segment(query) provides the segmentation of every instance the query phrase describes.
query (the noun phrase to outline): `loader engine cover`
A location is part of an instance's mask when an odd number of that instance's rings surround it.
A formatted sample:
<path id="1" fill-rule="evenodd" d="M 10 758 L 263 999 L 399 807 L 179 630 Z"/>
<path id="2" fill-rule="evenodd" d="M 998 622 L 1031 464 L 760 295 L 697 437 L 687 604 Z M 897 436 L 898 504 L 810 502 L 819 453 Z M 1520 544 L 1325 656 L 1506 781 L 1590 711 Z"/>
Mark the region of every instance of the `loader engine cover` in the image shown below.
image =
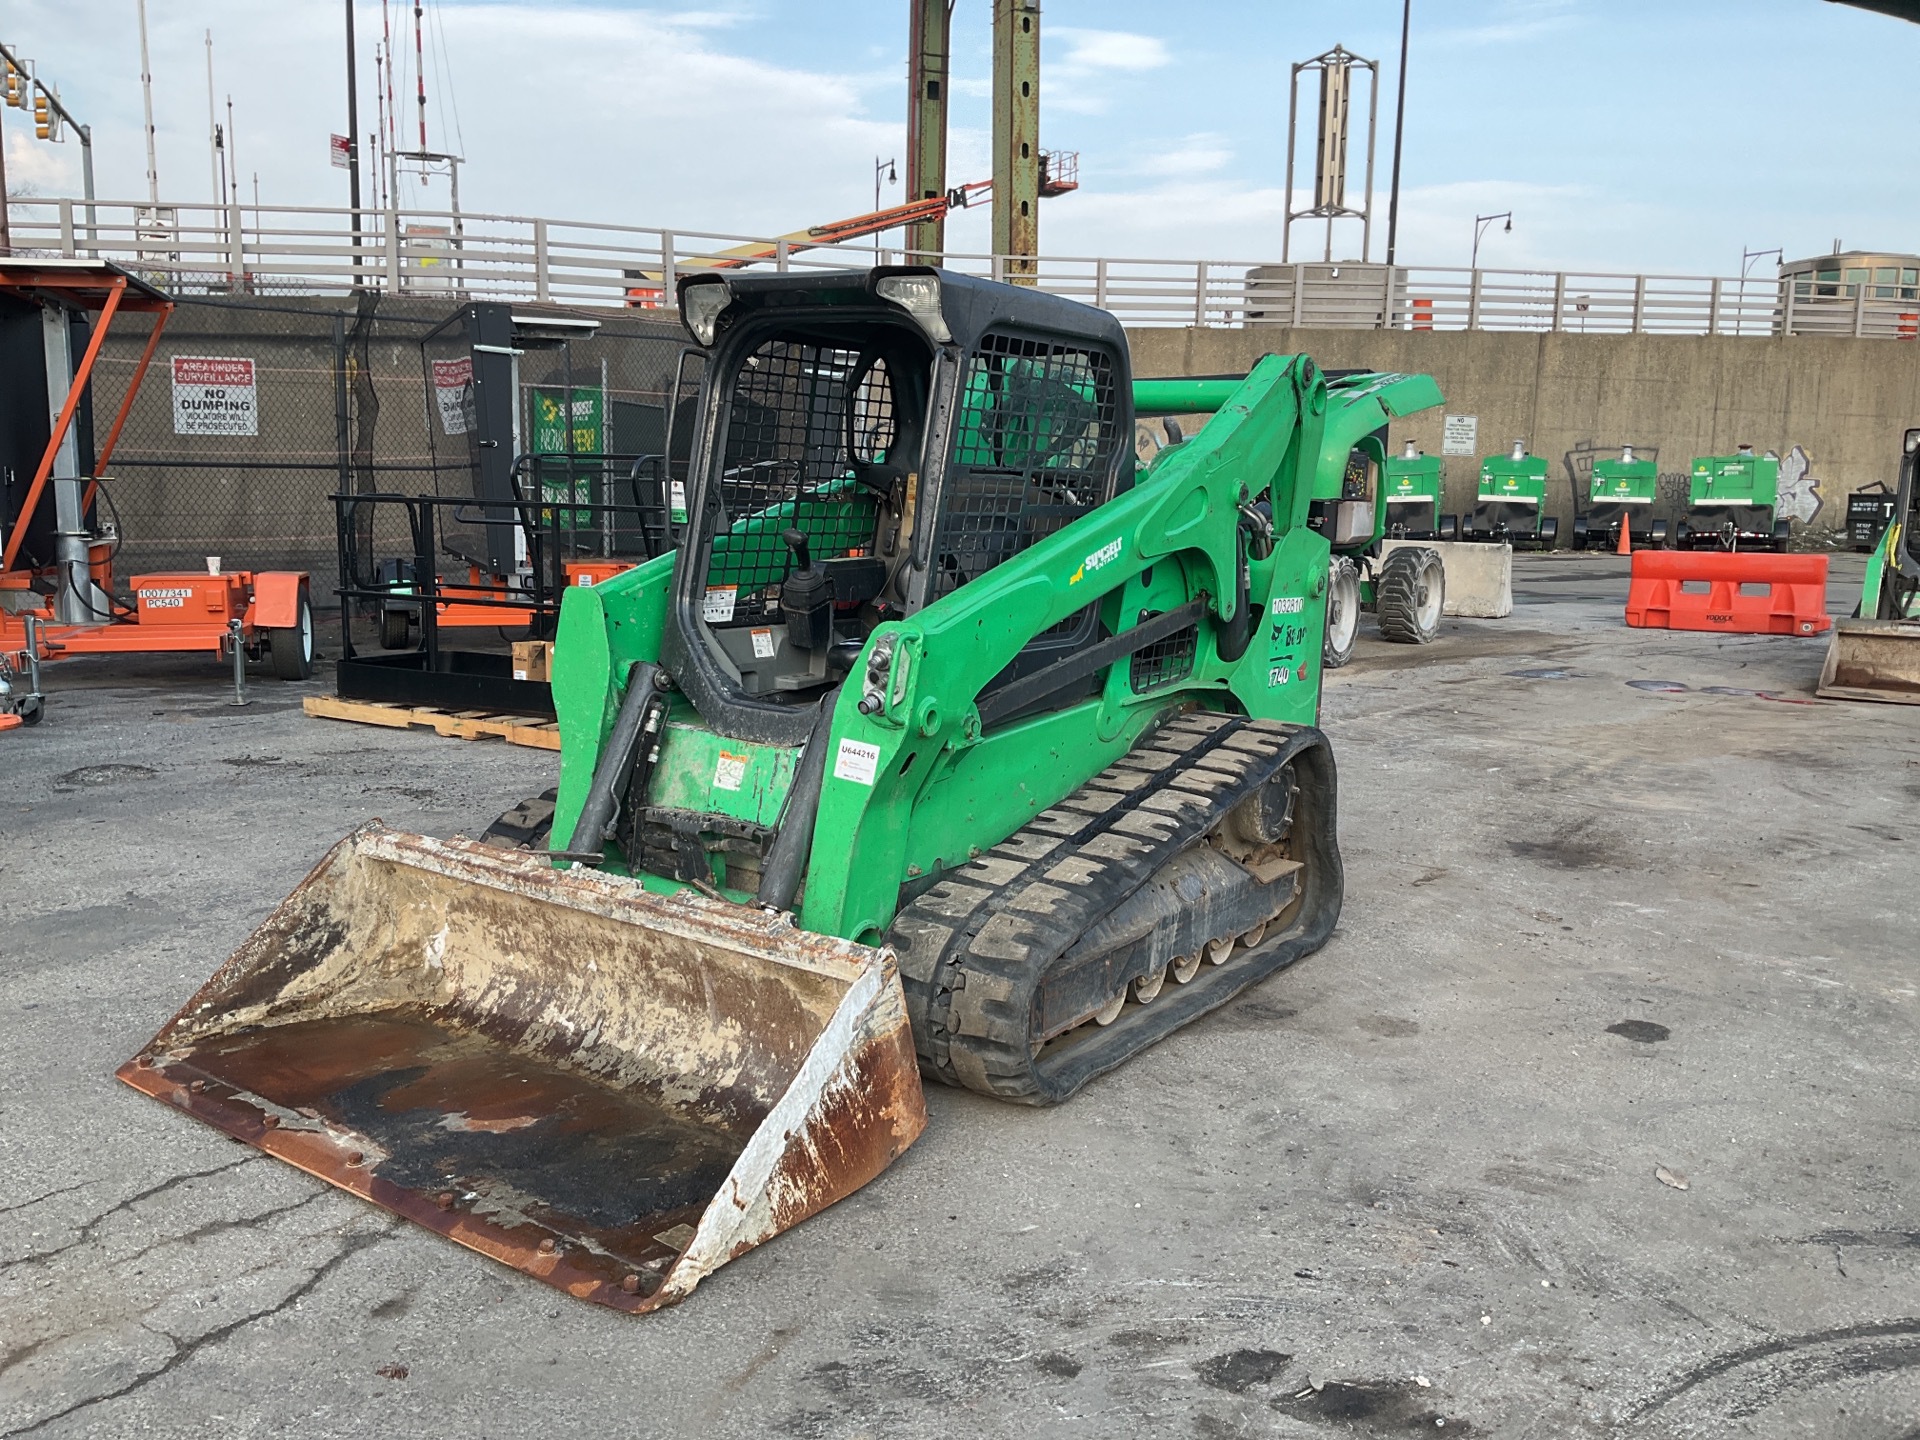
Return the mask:
<path id="1" fill-rule="evenodd" d="M 374 823 L 343 840 L 172 1021 L 117 1075 L 128 1084 L 331 1183 L 580 1298 L 634 1312 L 679 1301 L 711 1270 L 866 1184 L 918 1136 L 926 1120 L 893 953 L 796 929 L 788 919 L 686 893 L 662 898 L 621 877 L 556 869 L 542 856 L 400 834 Z"/>

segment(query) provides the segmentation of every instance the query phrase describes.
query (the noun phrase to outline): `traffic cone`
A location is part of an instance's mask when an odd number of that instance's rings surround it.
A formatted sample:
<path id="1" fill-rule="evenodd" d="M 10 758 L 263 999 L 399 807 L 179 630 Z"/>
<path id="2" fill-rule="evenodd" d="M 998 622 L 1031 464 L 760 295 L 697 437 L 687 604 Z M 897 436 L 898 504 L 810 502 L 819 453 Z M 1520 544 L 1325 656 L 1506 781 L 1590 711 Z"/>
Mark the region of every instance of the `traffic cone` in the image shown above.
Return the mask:
<path id="1" fill-rule="evenodd" d="M 1617 554 L 1627 556 L 1632 555 L 1632 546 L 1629 521 L 1627 516 L 1623 514 L 1621 520 L 1619 538 L 1616 550 Z"/>

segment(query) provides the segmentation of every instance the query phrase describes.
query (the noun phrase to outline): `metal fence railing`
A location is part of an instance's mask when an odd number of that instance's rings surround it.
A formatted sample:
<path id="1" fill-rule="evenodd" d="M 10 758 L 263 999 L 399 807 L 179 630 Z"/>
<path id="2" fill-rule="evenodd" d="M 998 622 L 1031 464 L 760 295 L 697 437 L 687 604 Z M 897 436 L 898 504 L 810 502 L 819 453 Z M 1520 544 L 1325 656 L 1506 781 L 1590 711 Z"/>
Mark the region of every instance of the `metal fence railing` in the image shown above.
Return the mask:
<path id="1" fill-rule="evenodd" d="M 397 209 L 350 211 L 335 208 L 86 201 L 32 197 L 9 202 L 15 253 L 101 256 L 131 266 L 179 294 L 378 292 L 424 298 L 530 300 L 565 304 L 658 308 L 679 273 L 737 261 L 742 246 L 772 251 L 761 263 L 776 269 L 868 266 L 877 256 L 871 242 L 812 246 L 746 236 L 504 215 Z M 1040 288 L 1105 308 L 1129 326 L 1240 326 L 1272 324 L 1313 327 L 1761 336 L 1824 335 L 1895 339 L 1920 338 L 1920 300 L 1912 288 L 1797 284 L 1775 279 L 1498 270 L 1354 263 L 1136 259 L 1046 256 L 1025 263 L 991 255 L 948 254 L 942 263 L 958 270 L 1006 279 L 1020 265 Z M 880 260 L 895 263 L 920 257 L 881 248 Z"/>

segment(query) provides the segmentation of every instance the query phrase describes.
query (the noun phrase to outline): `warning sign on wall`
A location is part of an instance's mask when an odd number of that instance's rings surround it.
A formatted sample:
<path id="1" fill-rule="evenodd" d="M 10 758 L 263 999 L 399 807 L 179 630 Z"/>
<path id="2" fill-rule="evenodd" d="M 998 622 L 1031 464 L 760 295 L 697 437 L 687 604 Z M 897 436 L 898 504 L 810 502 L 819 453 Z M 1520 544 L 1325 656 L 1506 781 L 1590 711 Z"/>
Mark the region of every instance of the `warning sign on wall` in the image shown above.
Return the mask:
<path id="1" fill-rule="evenodd" d="M 177 435 L 258 435 L 258 398 L 255 363 L 251 358 L 178 356 L 172 359 L 172 379 L 174 430 Z"/>
<path id="2" fill-rule="evenodd" d="M 449 436 L 467 434 L 473 427 L 473 375 L 472 362 L 470 358 L 434 360 L 431 366 L 436 404 L 443 433 Z"/>
<path id="3" fill-rule="evenodd" d="M 1444 415 L 1443 420 L 1443 437 L 1442 454 L 1446 456 L 1474 456 L 1477 452 L 1477 417 L 1464 415 Z"/>

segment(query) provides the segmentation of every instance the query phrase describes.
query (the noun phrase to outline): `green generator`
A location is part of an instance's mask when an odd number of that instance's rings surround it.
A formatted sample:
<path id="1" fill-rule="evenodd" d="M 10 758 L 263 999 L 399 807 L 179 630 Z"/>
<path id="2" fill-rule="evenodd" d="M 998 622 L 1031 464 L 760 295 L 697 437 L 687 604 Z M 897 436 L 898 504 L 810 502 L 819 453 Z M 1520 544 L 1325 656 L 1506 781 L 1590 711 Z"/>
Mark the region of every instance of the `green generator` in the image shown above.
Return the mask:
<path id="1" fill-rule="evenodd" d="M 1668 542 L 1668 520 L 1652 518 L 1651 511 L 1657 496 L 1657 466 L 1655 460 L 1635 458 L 1632 446 L 1623 446 L 1619 459 L 1596 459 L 1589 482 L 1586 508 L 1573 521 L 1573 542 L 1576 549 L 1601 548 L 1618 549 L 1621 526 L 1627 524 L 1634 547 L 1661 546 Z"/>
<path id="2" fill-rule="evenodd" d="M 1451 541 L 1458 538 L 1457 517 L 1444 514 L 1444 466 L 1441 457 L 1423 454 L 1412 440 L 1408 440 L 1401 455 L 1387 458 L 1383 467 L 1382 496 L 1385 508 L 1385 534 L 1388 538 Z"/>
<path id="3" fill-rule="evenodd" d="M 1677 527 L 1676 539 L 1678 548 L 1734 550 L 1743 546 L 1783 552 L 1788 544 L 1789 522 L 1777 518 L 1779 459 L 1771 452 L 1756 456 L 1751 446 L 1742 444 L 1734 455 L 1693 459 L 1687 516 Z"/>
<path id="4" fill-rule="evenodd" d="M 1476 505 L 1462 520 L 1460 538 L 1471 541 L 1512 544 L 1515 548 L 1552 549 L 1557 538 L 1558 519 L 1544 515 L 1548 466 L 1545 458 L 1528 454 L 1524 440 L 1516 440 L 1509 455 L 1488 457 L 1482 461 Z"/>

